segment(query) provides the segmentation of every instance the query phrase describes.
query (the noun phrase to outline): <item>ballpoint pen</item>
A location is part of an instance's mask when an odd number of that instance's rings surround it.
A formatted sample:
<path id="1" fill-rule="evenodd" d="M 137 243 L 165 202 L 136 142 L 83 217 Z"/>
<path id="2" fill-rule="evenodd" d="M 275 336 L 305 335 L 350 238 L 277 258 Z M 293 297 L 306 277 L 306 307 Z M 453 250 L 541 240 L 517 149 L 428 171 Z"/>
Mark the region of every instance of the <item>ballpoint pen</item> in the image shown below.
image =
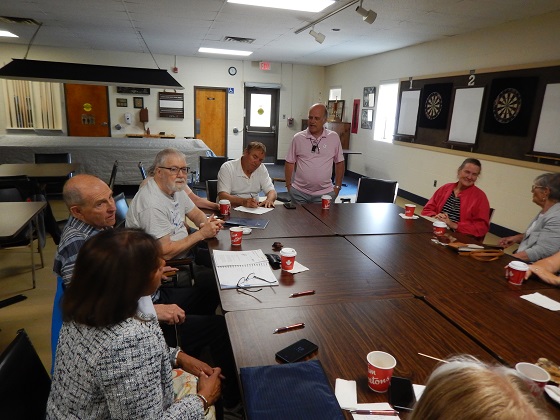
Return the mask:
<path id="1" fill-rule="evenodd" d="M 394 416 L 398 416 L 399 412 L 395 410 L 349 410 L 349 412 L 353 414 L 366 415 L 375 415 Z"/>
<path id="2" fill-rule="evenodd" d="M 302 328 L 306 325 L 303 323 L 296 323 L 298 324 L 289 325 L 291 326 L 280 327 L 274 330 L 273 334 L 275 334 L 291 330 L 301 328 Z"/>
<path id="3" fill-rule="evenodd" d="M 298 292 L 294 293 L 289 296 L 289 298 L 291 298 L 303 296 L 315 294 L 315 290 L 307 290 L 309 291 Z"/>

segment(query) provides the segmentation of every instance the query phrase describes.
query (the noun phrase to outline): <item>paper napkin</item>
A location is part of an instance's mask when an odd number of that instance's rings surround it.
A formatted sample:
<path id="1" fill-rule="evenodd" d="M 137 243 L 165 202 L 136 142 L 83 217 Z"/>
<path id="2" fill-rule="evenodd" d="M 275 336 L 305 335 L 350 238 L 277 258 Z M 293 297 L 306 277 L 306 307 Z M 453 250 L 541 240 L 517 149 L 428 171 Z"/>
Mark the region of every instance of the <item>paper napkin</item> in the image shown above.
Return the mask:
<path id="1" fill-rule="evenodd" d="M 417 219 L 420 217 L 416 215 L 414 215 L 410 217 L 407 216 L 403 213 L 399 213 L 399 216 L 404 219 Z"/>
<path id="2" fill-rule="evenodd" d="M 560 303 L 541 294 L 537 292 L 527 295 L 520 296 L 521 298 L 531 302 L 537 305 L 552 311 L 560 311 Z"/>

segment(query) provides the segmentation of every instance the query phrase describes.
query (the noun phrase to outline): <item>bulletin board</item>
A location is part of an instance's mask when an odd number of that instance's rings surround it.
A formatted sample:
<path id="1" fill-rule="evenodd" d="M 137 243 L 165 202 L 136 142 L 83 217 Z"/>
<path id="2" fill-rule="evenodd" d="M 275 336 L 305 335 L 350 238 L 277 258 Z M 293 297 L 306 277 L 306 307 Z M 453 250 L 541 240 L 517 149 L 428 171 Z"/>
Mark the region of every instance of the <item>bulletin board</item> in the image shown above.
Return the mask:
<path id="1" fill-rule="evenodd" d="M 483 154 L 526 161 L 538 161 L 549 158 L 554 163 L 560 162 L 560 66 L 549 66 L 499 71 L 487 71 L 470 70 L 458 75 L 403 80 L 400 84 L 395 140 L 404 141 L 444 148 L 460 149 Z"/>

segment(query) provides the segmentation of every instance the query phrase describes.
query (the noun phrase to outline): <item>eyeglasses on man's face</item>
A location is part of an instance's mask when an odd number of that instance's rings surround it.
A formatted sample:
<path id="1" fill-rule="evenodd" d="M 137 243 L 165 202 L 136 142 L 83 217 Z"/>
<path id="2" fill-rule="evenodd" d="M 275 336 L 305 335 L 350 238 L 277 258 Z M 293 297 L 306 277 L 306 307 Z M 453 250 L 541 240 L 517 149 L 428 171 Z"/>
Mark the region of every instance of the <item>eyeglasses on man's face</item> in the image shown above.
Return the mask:
<path id="1" fill-rule="evenodd" d="M 189 170 L 189 167 L 177 167 L 173 166 L 171 167 L 167 167 L 159 166 L 159 168 L 165 169 L 169 170 L 171 174 L 176 175 L 180 172 L 185 173 L 183 174 L 188 174 Z"/>
<path id="2" fill-rule="evenodd" d="M 537 185 L 532 185 L 531 191 L 534 192 L 535 189 L 544 189 L 548 187 Z"/>

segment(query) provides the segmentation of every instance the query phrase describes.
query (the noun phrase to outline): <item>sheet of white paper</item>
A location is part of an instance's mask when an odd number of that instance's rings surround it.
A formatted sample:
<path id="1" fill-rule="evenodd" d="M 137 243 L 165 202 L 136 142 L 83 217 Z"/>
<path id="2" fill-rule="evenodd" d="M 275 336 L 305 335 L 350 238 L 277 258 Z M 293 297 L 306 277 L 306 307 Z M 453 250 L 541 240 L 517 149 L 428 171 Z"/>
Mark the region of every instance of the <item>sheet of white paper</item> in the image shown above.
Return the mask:
<path id="1" fill-rule="evenodd" d="M 415 395 L 416 401 L 418 401 L 422 395 L 426 386 L 425 385 L 413 384 L 413 390 Z"/>
<path id="2" fill-rule="evenodd" d="M 274 209 L 273 207 L 267 208 L 263 207 L 251 208 L 240 206 L 235 208 L 234 209 L 234 210 L 254 214 L 264 214 Z"/>
<path id="3" fill-rule="evenodd" d="M 399 213 L 399 216 L 404 219 L 418 219 L 419 217 L 420 216 L 415 215 L 408 217 L 410 216 L 407 216 L 403 213 Z"/>
<path id="4" fill-rule="evenodd" d="M 352 380 L 345 380 L 340 378 L 336 378 L 335 387 L 335 394 L 341 408 L 346 409 L 353 409 L 357 404 L 357 400 L 356 381 Z"/>
<path id="5" fill-rule="evenodd" d="M 358 410 L 392 410 L 392 407 L 387 403 L 363 403 L 361 404 L 357 404 L 355 408 Z M 374 415 L 366 414 L 368 415 L 355 414 L 351 414 L 355 420 L 380 420 L 395 419 L 399 419 L 399 416 L 389 415 Z"/>
<path id="6" fill-rule="evenodd" d="M 306 271 L 307 271 L 310 269 L 305 266 L 301 264 L 296 260 L 294 263 L 294 266 L 292 270 L 283 270 L 293 274 L 294 274 Z"/>
<path id="7" fill-rule="evenodd" d="M 541 294 L 537 292 L 536 293 L 520 296 L 524 299 L 544 308 L 548 309 L 552 311 L 560 311 L 560 303 Z"/>

